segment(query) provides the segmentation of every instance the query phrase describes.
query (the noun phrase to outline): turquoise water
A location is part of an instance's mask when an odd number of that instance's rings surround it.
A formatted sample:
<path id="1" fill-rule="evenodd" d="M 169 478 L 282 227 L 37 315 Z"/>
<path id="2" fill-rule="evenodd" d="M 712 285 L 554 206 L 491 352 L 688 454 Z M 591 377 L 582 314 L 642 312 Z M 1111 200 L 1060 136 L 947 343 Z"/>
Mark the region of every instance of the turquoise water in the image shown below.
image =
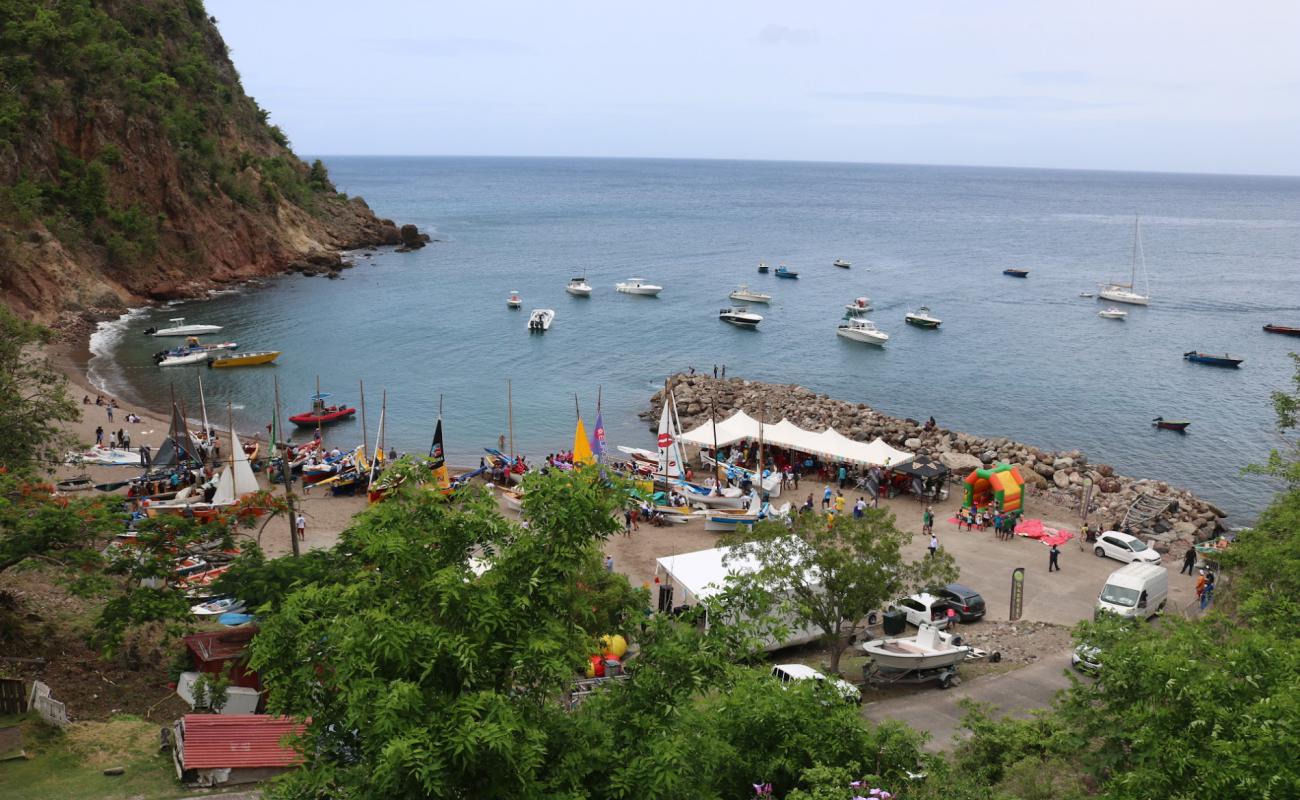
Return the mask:
<path id="1" fill-rule="evenodd" d="M 197 368 L 158 369 L 148 358 L 159 344 L 137 332 L 170 316 L 219 325 L 245 349 L 282 349 L 274 368 L 203 372 L 210 413 L 231 403 L 240 428 L 260 429 L 270 417 L 273 375 L 279 378 L 288 413 L 304 409 L 316 378 L 340 400 L 355 403 L 364 378 L 372 437 L 382 388 L 388 391 L 388 441 L 404 451 L 427 449 L 442 396 L 451 462 L 471 463 L 507 429 L 506 380 L 513 382 L 516 447 L 537 459 L 571 444 L 575 392 L 590 427 L 600 387 L 610 443 L 649 447 L 653 439 L 636 415 L 669 372 L 726 364 L 729 376 L 797 383 L 899 416 L 935 417 L 945 426 L 978 434 L 1005 435 L 1046 448 L 1079 448 L 1129 474 L 1165 479 L 1192 488 L 1245 520 L 1265 505 L 1273 487 L 1237 472 L 1274 446 L 1268 391 L 1287 386 L 1297 340 L 1261 332 L 1264 323 L 1300 325 L 1300 179 L 870 165 L 642 160 L 331 157 L 325 160 L 341 190 L 364 196 L 379 215 L 417 224 L 442 240 L 414 253 L 378 252 L 336 281 L 295 276 L 268 281 L 265 287 L 138 314 L 98 338 L 91 372 L 117 393 L 144 403 L 165 404 L 171 385 L 197 415 Z M 1121 323 L 1097 318 L 1101 302 L 1077 297 L 1101 280 L 1128 276 L 1134 213 L 1140 213 L 1153 303 Z M 874 299 L 873 320 L 894 337 L 884 350 L 849 342 L 834 335 L 843 305 L 862 293 Z M 776 296 L 757 332 L 736 329 L 716 320 L 730 290 L 742 281 Z M 1246 362 L 1234 372 L 1185 363 L 1180 355 L 1190 349 L 1232 353 Z M 666 287 L 656 300 L 616 294 L 614 283 L 637 275 Z M 945 322 L 937 333 L 904 326 L 902 315 L 923 303 Z M 555 326 L 543 336 L 526 332 L 527 309 L 554 308 Z M 1151 429 L 1155 415 L 1194 421 L 1186 436 Z M 801 271 L 797 282 L 756 274 L 759 259 Z M 597 289 L 590 300 L 564 293 L 568 278 L 581 274 Z M 359 422 L 333 428 L 330 439 L 342 445 L 361 439 Z M 1007 265 L 1030 268 L 1028 281 L 1002 277 Z M 510 289 L 521 291 L 524 311 L 505 308 Z M 851 271 L 832 267 L 836 257 L 854 262 Z"/>

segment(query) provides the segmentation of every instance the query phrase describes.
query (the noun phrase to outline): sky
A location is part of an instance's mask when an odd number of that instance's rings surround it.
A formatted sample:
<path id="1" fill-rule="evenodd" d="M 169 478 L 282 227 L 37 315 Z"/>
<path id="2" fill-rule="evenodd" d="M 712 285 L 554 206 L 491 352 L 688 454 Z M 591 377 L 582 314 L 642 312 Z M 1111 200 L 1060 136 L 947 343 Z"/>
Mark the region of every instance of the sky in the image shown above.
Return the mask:
<path id="1" fill-rule="evenodd" d="M 911 163 L 1290 175 L 1300 174 L 1300 4 L 1291 0 L 1090 0 L 1084 3 L 929 0 L 833 2 L 706 1 L 612 2 L 418 2 L 414 0 L 208 0 L 246 88 L 289 135 L 298 152 L 311 154 L 569 156 L 703 158 Z"/>

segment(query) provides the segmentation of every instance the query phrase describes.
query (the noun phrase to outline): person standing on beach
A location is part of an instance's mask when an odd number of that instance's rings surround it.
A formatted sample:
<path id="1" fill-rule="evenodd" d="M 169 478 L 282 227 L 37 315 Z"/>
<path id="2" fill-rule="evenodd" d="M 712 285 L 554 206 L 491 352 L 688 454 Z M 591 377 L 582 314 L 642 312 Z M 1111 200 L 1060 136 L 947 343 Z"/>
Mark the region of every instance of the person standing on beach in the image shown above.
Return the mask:
<path id="1" fill-rule="evenodd" d="M 103 444 L 104 430 L 102 426 L 98 426 L 95 432 L 96 436 L 96 446 L 102 446 Z"/>
<path id="2" fill-rule="evenodd" d="M 825 510 L 830 508 L 833 492 L 829 485 L 825 488 L 821 505 L 822 509 Z"/>
<path id="3" fill-rule="evenodd" d="M 1191 575 L 1195 574 L 1194 570 L 1197 559 L 1197 552 L 1194 547 L 1189 545 L 1185 554 L 1182 568 L 1180 571 L 1180 575 L 1185 573 Z"/>
<path id="4" fill-rule="evenodd" d="M 931 508 L 927 506 L 927 507 L 923 513 L 923 533 L 933 533 L 933 528 L 934 515 Z"/>
<path id="5" fill-rule="evenodd" d="M 301 541 L 305 541 L 306 520 L 304 515 L 300 512 L 297 516 L 295 522 L 295 527 L 298 539 Z"/>
<path id="6" fill-rule="evenodd" d="M 938 543 L 937 536 L 932 533 L 930 537 L 928 548 L 928 554 L 932 557 L 936 555 L 938 547 Z"/>
<path id="7" fill-rule="evenodd" d="M 1059 548 L 1056 544 L 1052 544 L 1049 551 L 1049 572 L 1054 571 L 1060 571 L 1059 561 L 1058 561 L 1060 552 Z"/>
<path id="8" fill-rule="evenodd" d="M 713 367 L 713 375 L 714 379 L 717 379 L 719 375 L 718 365 L 716 363 Z"/>
<path id="9" fill-rule="evenodd" d="M 847 469 L 845 465 L 841 464 L 838 469 L 837 475 L 839 487 L 842 490 L 845 486 L 847 479 Z"/>
<path id="10" fill-rule="evenodd" d="M 614 560 L 612 555 L 607 555 L 604 561 L 604 566 L 607 573 L 614 573 Z"/>
<path id="11" fill-rule="evenodd" d="M 115 407 L 111 404 L 106 407 L 107 415 L 108 420 L 110 423 L 114 421 L 113 412 L 114 408 Z"/>
<path id="12" fill-rule="evenodd" d="M 846 503 L 846 499 L 843 494 L 842 490 L 837 493 L 835 500 L 835 510 L 837 515 L 842 515 L 844 511 Z"/>
<path id="13" fill-rule="evenodd" d="M 726 367 L 724 363 L 721 367 L 721 378 L 724 379 L 726 378 Z"/>

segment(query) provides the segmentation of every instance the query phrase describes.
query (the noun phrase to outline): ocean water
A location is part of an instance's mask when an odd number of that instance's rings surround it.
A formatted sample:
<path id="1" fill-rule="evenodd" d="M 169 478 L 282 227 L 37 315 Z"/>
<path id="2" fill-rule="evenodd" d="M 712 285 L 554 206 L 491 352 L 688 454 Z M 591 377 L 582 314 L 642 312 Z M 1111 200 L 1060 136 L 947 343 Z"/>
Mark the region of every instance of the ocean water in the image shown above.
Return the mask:
<path id="1" fill-rule="evenodd" d="M 652 436 L 636 415 L 670 372 L 725 364 L 729 376 L 798 383 L 836 397 L 977 434 L 1007 436 L 1045 448 L 1078 448 L 1128 474 L 1159 478 L 1193 489 L 1246 522 L 1265 505 L 1276 487 L 1238 472 L 1275 445 L 1269 391 L 1287 387 L 1297 339 L 1262 333 L 1264 323 L 1300 325 L 1300 178 L 1282 178 L 807 163 L 575 159 L 326 157 L 339 188 L 365 197 L 379 215 L 417 224 L 440 241 L 414 253 L 376 252 L 336 281 L 295 276 L 268 280 L 264 286 L 134 314 L 97 335 L 90 370 L 111 392 L 162 407 L 173 390 L 198 417 L 197 373 L 203 375 L 209 415 L 224 418 L 228 403 L 240 429 L 261 429 L 272 415 L 272 376 L 278 376 L 287 415 L 305 408 L 317 381 L 338 400 L 355 404 L 364 379 L 370 437 L 378 426 L 382 390 L 387 390 L 386 440 L 402 451 L 427 450 L 441 401 L 451 463 L 470 464 L 507 429 L 507 380 L 512 381 L 515 447 L 537 459 L 571 444 L 576 399 L 590 427 L 599 391 L 610 444 L 652 447 Z M 148 357 L 161 345 L 138 331 L 175 316 L 227 326 L 221 335 L 248 349 L 283 349 L 275 367 L 221 371 L 192 367 L 160 369 Z M 1119 322 L 1097 318 L 1102 302 L 1077 295 L 1129 272 L 1134 215 L 1140 213 L 1152 303 Z M 758 331 L 737 330 L 716 319 L 729 291 L 742 282 L 775 295 Z M 864 293 L 876 304 L 870 317 L 893 337 L 883 350 L 845 340 L 834 334 L 844 304 Z M 1194 349 L 1243 357 L 1242 369 L 1224 370 L 1187 363 L 1181 354 Z M 637 275 L 666 287 L 658 299 L 617 294 L 615 282 Z M 910 328 L 902 316 L 924 304 L 945 321 L 938 332 Z M 528 308 L 554 308 L 555 326 L 545 335 L 528 334 Z M 574 275 L 585 275 L 597 291 L 589 300 L 569 297 L 563 286 Z M 1150 428 L 1156 415 L 1194 421 L 1186 436 Z M 328 439 L 345 446 L 361 439 L 360 421 L 332 428 Z M 800 271 L 797 282 L 756 273 L 759 259 Z M 524 311 L 508 311 L 504 300 L 512 288 L 523 294 Z M 1001 276 L 1008 265 L 1031 269 L 1028 281 Z M 850 271 L 831 266 L 836 257 L 853 261 Z"/>

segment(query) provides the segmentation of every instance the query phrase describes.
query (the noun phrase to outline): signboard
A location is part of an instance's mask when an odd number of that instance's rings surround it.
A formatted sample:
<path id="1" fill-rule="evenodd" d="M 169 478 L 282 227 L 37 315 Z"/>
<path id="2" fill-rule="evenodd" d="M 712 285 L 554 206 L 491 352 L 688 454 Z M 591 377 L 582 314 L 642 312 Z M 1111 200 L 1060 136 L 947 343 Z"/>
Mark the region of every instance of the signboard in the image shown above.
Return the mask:
<path id="1" fill-rule="evenodd" d="M 1021 618 L 1023 610 L 1025 567 L 1017 567 L 1012 571 L 1011 582 L 1010 602 L 1009 621 L 1015 621 Z"/>

